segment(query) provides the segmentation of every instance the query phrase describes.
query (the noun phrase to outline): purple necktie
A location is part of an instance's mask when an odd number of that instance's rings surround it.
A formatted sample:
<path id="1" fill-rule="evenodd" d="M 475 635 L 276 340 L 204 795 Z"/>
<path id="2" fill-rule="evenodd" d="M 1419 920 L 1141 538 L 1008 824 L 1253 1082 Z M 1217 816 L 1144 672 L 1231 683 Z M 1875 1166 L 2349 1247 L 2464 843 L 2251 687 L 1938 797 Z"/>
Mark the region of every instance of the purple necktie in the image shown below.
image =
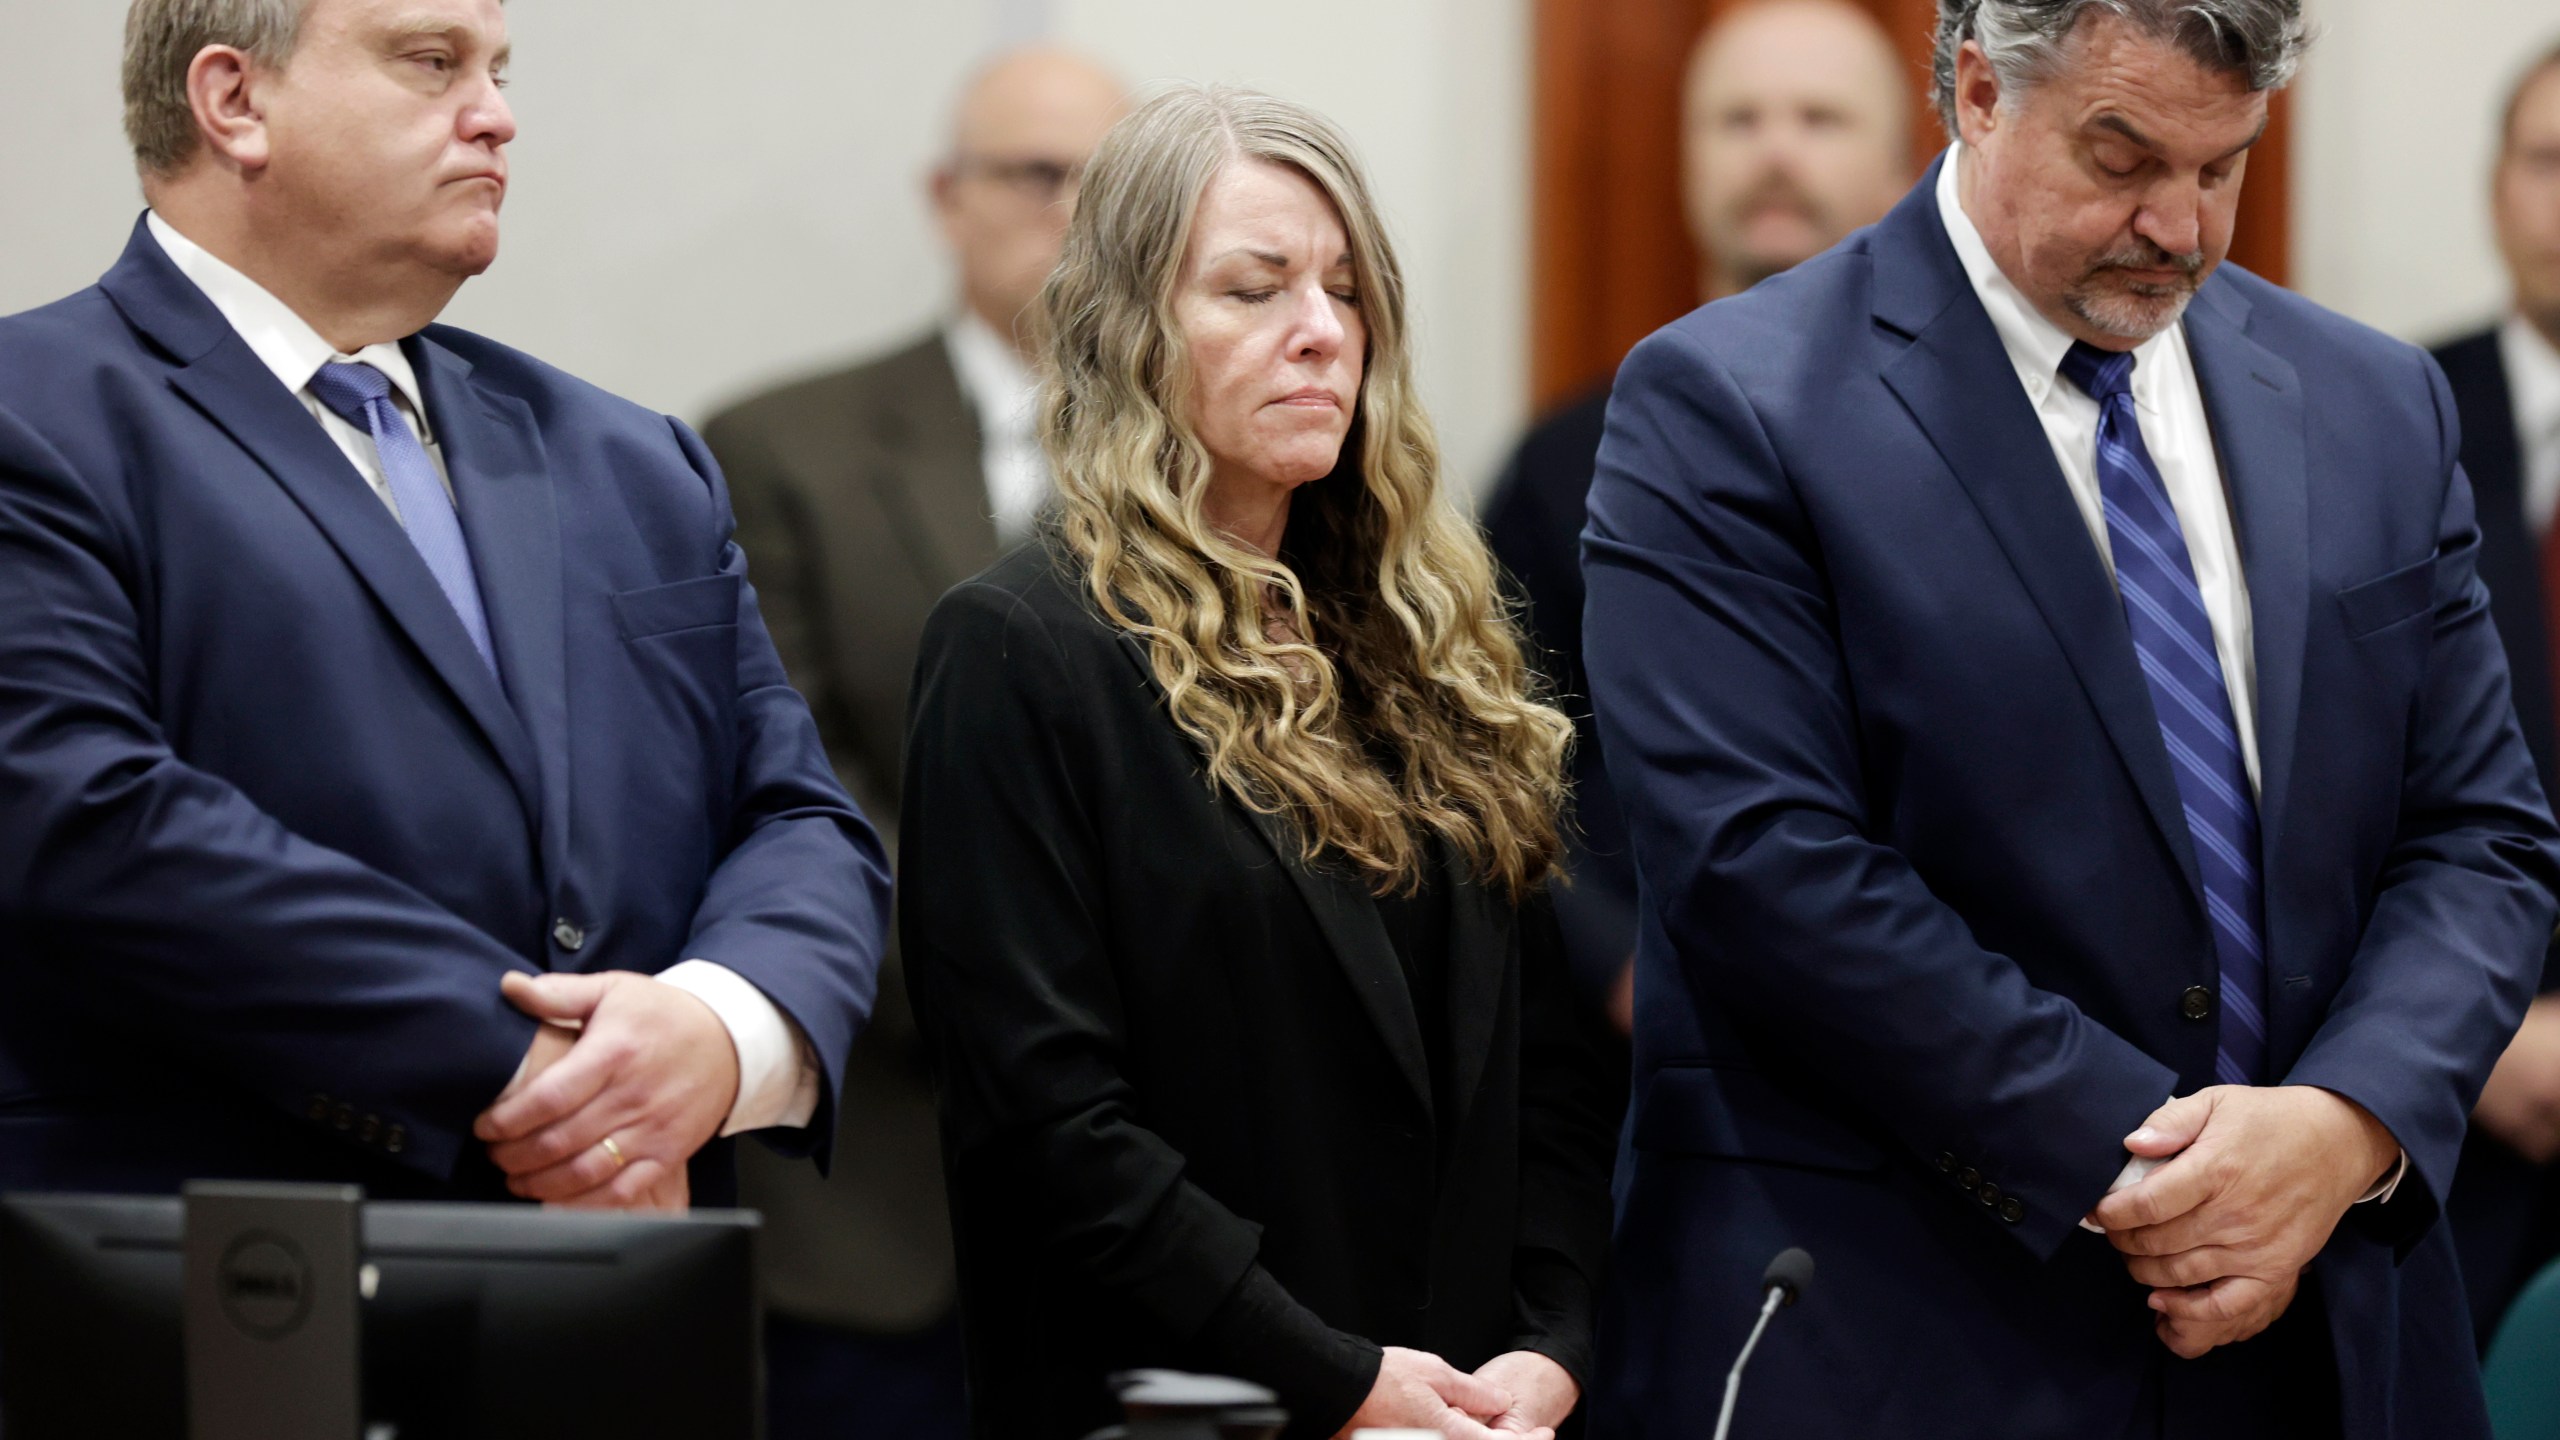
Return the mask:
<path id="1" fill-rule="evenodd" d="M 2260 823 L 2213 634 L 2179 520 L 2140 431 L 2130 380 L 2135 357 L 2075 342 L 2060 367 L 2063 374 L 2098 403 L 2097 468 L 2120 597 L 2138 660 L 2148 686 L 2199 867 L 2221 982 L 2216 1075 L 2224 1084 L 2261 1084 L 2266 1039 Z"/>
<path id="2" fill-rule="evenodd" d="M 470 554 L 454 506 L 433 461 L 398 409 L 389 378 L 368 363 L 329 363 L 313 376 L 309 388 L 329 409 L 350 424 L 369 431 L 400 518 L 411 541 L 464 626 L 477 652 L 495 674 L 494 652 Z"/>

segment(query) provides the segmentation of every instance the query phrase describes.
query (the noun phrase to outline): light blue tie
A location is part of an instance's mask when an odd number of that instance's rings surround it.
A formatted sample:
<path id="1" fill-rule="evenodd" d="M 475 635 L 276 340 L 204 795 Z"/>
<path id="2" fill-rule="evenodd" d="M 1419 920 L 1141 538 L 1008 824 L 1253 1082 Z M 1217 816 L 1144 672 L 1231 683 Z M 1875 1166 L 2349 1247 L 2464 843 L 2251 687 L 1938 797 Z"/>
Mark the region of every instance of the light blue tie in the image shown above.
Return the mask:
<path id="1" fill-rule="evenodd" d="M 329 363 L 313 376 L 309 388 L 328 408 L 350 424 L 369 431 L 401 519 L 412 542 L 459 618 L 481 658 L 495 672 L 493 647 L 471 557 L 455 509 L 434 462 L 400 412 L 388 377 L 368 363 Z"/>
<path id="2" fill-rule="evenodd" d="M 2227 1084 L 2260 1084 L 2266 1041 L 2260 824 L 2211 627 L 2178 517 L 2142 438 L 2129 382 L 2135 357 L 2075 342 L 2061 364 L 2062 374 L 2098 402 L 2097 468 L 2118 588 L 2139 663 L 2149 689 L 2196 855 L 2215 947 L 2220 985 L 2216 1078 Z"/>

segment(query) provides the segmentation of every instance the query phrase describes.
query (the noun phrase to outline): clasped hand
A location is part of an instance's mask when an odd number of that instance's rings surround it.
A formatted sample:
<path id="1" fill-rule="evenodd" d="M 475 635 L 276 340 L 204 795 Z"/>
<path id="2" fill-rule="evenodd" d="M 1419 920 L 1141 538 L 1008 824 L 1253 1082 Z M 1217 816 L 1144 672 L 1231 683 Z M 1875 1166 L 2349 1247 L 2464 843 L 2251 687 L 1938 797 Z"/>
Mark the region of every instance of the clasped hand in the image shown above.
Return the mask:
<path id="1" fill-rule="evenodd" d="M 2355 1103 L 2320 1088 L 2215 1086 L 2157 1109 L 2124 1143 L 2134 1155 L 2167 1160 L 2142 1181 L 2105 1197 L 2092 1213 L 2139 1283 L 2154 1287 L 2149 1300 L 2160 1340 L 2185 1359 L 2255 1336 L 2283 1315 L 2296 1293 L 2299 1275 L 2327 1242 L 2343 1214 L 2395 1164 L 2400 1151 L 2386 1127 Z"/>
<path id="2" fill-rule="evenodd" d="M 1426 1352 L 1386 1346 L 1371 1393 L 1336 1438 L 1367 1428 L 1410 1428 L 1436 1431 L 1447 1440 L 1553 1440 L 1554 1428 L 1570 1414 L 1579 1397 L 1578 1386 L 1558 1362 L 1532 1351 L 1514 1351 L 1493 1358 L 1471 1375 Z"/>
<path id="3" fill-rule="evenodd" d="M 690 993 L 635 972 L 506 976 L 501 989 L 511 1003 L 543 1022 L 518 1075 L 473 1127 L 517 1196 L 571 1207 L 683 1210 L 689 1202 L 686 1163 L 718 1130 L 736 1101 L 739 1061 L 725 1026 L 708 1005 Z"/>

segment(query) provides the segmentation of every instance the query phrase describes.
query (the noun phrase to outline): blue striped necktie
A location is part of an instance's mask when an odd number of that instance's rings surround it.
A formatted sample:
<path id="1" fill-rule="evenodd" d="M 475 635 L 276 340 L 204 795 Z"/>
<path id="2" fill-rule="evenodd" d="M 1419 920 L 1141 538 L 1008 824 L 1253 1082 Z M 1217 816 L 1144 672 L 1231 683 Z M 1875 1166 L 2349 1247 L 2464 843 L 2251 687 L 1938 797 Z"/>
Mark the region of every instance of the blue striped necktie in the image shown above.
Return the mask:
<path id="1" fill-rule="evenodd" d="M 2135 357 L 2075 342 L 2061 364 L 2061 373 L 2100 405 L 2096 465 L 2119 592 L 2134 648 L 2149 690 L 2197 859 L 2217 962 L 2220 996 L 2216 1073 L 2222 1084 L 2260 1084 L 2266 1041 L 2260 824 L 2214 637 L 2178 517 L 2141 435 L 2130 379 Z"/>
<path id="2" fill-rule="evenodd" d="M 495 674 L 492 643 L 473 565 L 455 508 L 432 459 L 394 402 L 390 378 L 368 363 L 325 363 L 309 383 L 312 393 L 349 424 L 369 432 L 403 527 L 483 659 Z"/>

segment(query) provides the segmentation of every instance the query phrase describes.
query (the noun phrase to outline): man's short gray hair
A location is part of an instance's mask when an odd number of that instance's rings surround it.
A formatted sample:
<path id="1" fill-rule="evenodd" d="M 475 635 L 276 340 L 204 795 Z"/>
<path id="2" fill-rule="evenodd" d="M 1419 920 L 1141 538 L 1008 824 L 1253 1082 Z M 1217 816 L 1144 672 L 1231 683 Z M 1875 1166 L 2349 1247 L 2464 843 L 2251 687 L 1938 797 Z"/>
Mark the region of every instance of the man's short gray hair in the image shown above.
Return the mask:
<path id="1" fill-rule="evenodd" d="M 2017 94 L 2052 76 L 2059 68 L 2076 28 L 2093 14 L 2112 14 L 2149 36 L 2170 41 L 2206 67 L 2243 77 L 2252 91 L 2279 90 L 2293 79 L 2309 37 L 2298 0 L 1939 0 L 1932 69 L 1934 100 L 1951 139 L 1958 135 L 1955 89 L 1956 56 L 1967 39 L 1979 42 L 2006 96 Z"/>
<path id="2" fill-rule="evenodd" d="M 192 157 L 200 140 L 187 89 L 187 75 L 196 56 L 209 45 L 237 47 L 263 66 L 281 66 L 292 56 L 309 0 L 133 0 L 126 22 L 122 77 L 125 130 L 141 170 L 154 175 L 172 175 Z"/>

